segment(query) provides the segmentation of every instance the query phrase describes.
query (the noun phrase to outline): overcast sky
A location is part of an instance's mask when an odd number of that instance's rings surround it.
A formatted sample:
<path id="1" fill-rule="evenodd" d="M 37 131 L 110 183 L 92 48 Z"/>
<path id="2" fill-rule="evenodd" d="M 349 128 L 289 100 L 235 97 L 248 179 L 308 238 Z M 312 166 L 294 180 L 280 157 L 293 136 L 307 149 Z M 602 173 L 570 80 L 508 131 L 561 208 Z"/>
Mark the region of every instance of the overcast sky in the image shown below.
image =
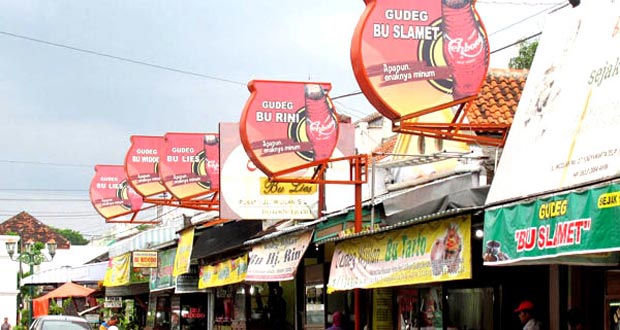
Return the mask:
<path id="1" fill-rule="evenodd" d="M 88 200 L 88 188 L 96 164 L 122 164 L 132 135 L 162 135 L 168 132 L 217 132 L 218 122 L 237 122 L 249 94 L 246 85 L 250 79 L 321 81 L 333 83 L 332 97 L 359 91 L 349 60 L 351 36 L 364 7 L 363 0 L 265 1 L 211 0 L 158 1 L 0 0 L 0 222 L 24 209 L 51 226 L 78 230 L 87 235 L 100 233 L 110 226 L 96 213 Z M 516 55 L 517 47 L 495 52 L 505 46 L 542 30 L 545 13 L 566 1 L 537 1 L 479 0 L 477 8 L 490 37 L 491 67 L 506 67 L 508 59 Z M 374 111 L 362 95 L 337 100 L 336 109 L 356 120 Z"/>

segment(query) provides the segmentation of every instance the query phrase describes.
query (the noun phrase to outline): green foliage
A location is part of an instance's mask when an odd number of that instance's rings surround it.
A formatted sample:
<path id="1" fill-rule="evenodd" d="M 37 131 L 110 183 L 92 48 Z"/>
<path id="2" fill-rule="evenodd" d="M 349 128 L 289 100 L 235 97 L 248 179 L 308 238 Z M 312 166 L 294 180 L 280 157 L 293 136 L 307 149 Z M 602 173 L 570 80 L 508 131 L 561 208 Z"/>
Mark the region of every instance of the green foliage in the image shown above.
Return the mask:
<path id="1" fill-rule="evenodd" d="M 529 42 L 525 41 L 520 43 L 518 56 L 510 59 L 509 64 L 509 68 L 514 69 L 528 69 L 530 68 L 539 43 L 538 41 Z"/>
<path id="2" fill-rule="evenodd" d="M 70 229 L 64 229 L 52 228 L 53 231 L 59 234 L 68 240 L 69 240 L 72 245 L 84 245 L 88 244 L 88 240 L 82 236 L 82 234 L 74 230 Z"/>
<path id="3" fill-rule="evenodd" d="M 51 315 L 62 315 L 64 310 L 63 307 L 62 307 L 57 304 L 55 300 L 51 300 L 49 304 L 48 314 Z"/>

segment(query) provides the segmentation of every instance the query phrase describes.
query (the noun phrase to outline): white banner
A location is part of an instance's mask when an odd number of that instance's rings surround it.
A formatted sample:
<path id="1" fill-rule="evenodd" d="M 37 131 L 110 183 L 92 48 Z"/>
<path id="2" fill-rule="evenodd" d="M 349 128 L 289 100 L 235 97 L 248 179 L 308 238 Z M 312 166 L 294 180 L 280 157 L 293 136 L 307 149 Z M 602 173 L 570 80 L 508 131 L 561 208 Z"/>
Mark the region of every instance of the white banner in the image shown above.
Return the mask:
<path id="1" fill-rule="evenodd" d="M 254 247 L 249 255 L 249 262 L 245 282 L 268 282 L 285 281 L 294 279 L 297 268 L 311 240 L 313 231 L 306 231 L 306 232 L 278 237 L 268 242 Z"/>
<path id="2" fill-rule="evenodd" d="M 620 4 L 607 1 L 586 2 L 575 8 L 562 10 L 549 16 L 515 116 L 487 202 L 492 203 L 565 188 L 620 174 L 620 141 L 617 137 L 620 121 L 618 110 L 620 103 L 620 26 L 618 15 Z"/>

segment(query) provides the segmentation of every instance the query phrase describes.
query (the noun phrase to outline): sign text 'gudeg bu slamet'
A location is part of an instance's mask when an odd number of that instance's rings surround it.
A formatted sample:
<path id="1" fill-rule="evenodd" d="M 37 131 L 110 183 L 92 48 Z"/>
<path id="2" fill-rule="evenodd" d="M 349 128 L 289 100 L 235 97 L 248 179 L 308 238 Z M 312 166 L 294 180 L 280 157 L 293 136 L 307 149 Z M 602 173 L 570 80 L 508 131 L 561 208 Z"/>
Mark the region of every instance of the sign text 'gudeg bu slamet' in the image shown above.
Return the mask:
<path id="1" fill-rule="evenodd" d="M 359 21 L 352 40 L 351 57 L 354 73 L 362 91 L 379 112 L 392 120 L 423 110 L 442 108 L 474 98 L 477 94 L 485 78 L 489 61 L 489 49 L 487 37 L 474 6 L 474 0 L 434 0 L 430 1 L 380 0 L 366 0 L 366 9 Z"/>
<path id="2" fill-rule="evenodd" d="M 515 263 L 520 261 L 547 258 L 555 258 L 560 256 L 588 254 L 600 252 L 608 252 L 620 250 L 620 238 L 607 234 L 620 226 L 620 184 L 610 184 L 579 192 L 574 192 L 536 200 L 536 201 L 488 210 L 485 215 L 485 239 L 486 245 L 484 256 L 485 264 Z"/>

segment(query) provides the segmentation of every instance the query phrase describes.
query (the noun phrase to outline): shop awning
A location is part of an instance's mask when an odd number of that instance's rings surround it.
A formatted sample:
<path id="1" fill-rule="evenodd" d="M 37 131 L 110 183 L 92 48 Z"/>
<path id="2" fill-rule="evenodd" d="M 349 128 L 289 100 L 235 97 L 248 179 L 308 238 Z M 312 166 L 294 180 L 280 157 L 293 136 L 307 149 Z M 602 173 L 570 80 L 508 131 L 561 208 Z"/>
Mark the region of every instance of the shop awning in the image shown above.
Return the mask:
<path id="1" fill-rule="evenodd" d="M 487 194 L 489 190 L 488 186 L 479 186 L 479 172 L 469 172 L 456 175 L 412 188 L 391 193 L 377 200 L 383 204 L 386 217 L 386 222 L 390 224 L 394 224 L 417 217 L 445 211 L 452 209 L 459 209 L 485 205 L 484 204 Z"/>
<path id="2" fill-rule="evenodd" d="M 192 250 L 191 259 L 197 259 L 206 258 L 238 248 L 244 245 L 245 241 L 262 230 L 262 222 L 255 220 L 240 220 L 226 223 L 220 226 L 212 227 L 205 230 L 194 240 L 194 244 Z"/>
<path id="3" fill-rule="evenodd" d="M 89 264 L 74 267 L 68 266 L 42 271 L 29 276 L 22 280 L 22 285 L 37 285 L 72 282 L 89 283 L 96 283 L 104 279 L 104 276 L 107 268 L 108 262 L 101 262 L 97 263 Z"/>
<path id="4" fill-rule="evenodd" d="M 158 227 L 141 232 L 134 236 L 115 243 L 109 247 L 109 256 L 113 257 L 121 255 L 125 253 L 143 249 L 148 249 L 166 242 L 172 241 L 177 238 L 176 231 L 179 229 L 176 227 Z"/>

